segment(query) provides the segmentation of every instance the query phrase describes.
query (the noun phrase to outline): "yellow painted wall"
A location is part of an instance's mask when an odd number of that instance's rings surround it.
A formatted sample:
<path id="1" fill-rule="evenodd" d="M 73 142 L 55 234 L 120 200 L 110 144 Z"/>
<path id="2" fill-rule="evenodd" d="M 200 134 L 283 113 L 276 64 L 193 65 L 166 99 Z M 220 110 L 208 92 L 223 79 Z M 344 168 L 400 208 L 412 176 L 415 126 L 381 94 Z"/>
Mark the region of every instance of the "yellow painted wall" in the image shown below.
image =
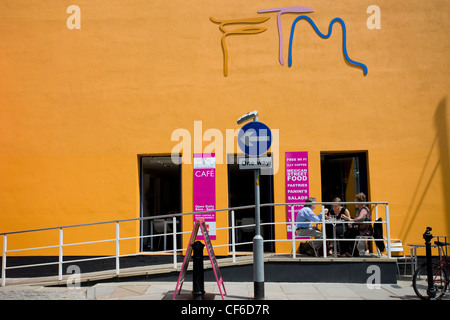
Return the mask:
<path id="1" fill-rule="evenodd" d="M 284 6 L 309 6 L 315 11 L 308 14 L 324 33 L 333 18 L 340 17 L 346 22 L 349 57 L 368 66 L 368 75 L 364 76 L 361 69 L 347 64 L 343 57 L 340 26 L 335 25 L 332 37 L 327 40 L 320 38 L 305 21 L 297 24 L 293 47 L 293 67 L 281 66 L 278 61 L 278 34 L 275 14 L 257 14 L 258 10 L 281 6 L 278 1 L 239 1 L 123 0 L 107 1 L 76 0 L 70 1 L 0 0 L 0 122 L 0 232 L 109 220 L 139 217 L 139 155 L 169 154 L 177 142 L 171 141 L 172 131 L 183 127 L 193 133 L 194 121 L 202 121 L 203 132 L 212 127 L 225 134 L 225 129 L 237 129 L 236 118 L 247 112 L 258 109 L 261 121 L 280 134 L 280 169 L 274 177 L 274 202 L 285 202 L 284 151 L 309 151 L 310 194 L 321 200 L 320 151 L 368 151 L 370 201 L 389 201 L 392 237 L 409 242 L 419 242 L 426 226 L 432 226 L 434 234 L 450 234 L 450 174 L 448 97 L 450 85 L 449 53 L 450 5 L 448 1 L 390 0 L 364 1 L 357 0 L 339 1 L 325 0 L 285 1 Z M 259 26 L 268 29 L 259 35 L 227 36 L 229 76 L 224 77 L 220 29 L 209 18 L 229 20 L 262 17 L 271 18 Z M 192 164 L 183 164 L 183 212 L 192 211 Z M 217 208 L 228 207 L 226 165 L 217 165 Z M 381 8 L 381 29 L 369 30 L 365 24 L 370 15 L 366 10 L 373 3 Z M 65 13 L 70 4 L 81 9 L 81 29 L 68 29 L 66 24 L 72 13 Z M 290 27 L 296 15 L 286 13 L 282 18 L 284 41 L 283 55 L 286 62 Z M 113 249 L 97 247 L 84 252 L 67 247 L 67 254 L 108 254 Z M 53 235 L 18 240 L 12 248 L 58 236 Z M 120 253 L 137 252 L 139 241 L 126 241 Z M 124 236 L 139 233 L 139 224 L 133 223 L 121 230 Z M 94 231 L 88 235 L 113 237 L 115 230 Z M 276 221 L 285 221 L 285 209 L 276 208 Z M 285 237 L 285 227 L 276 226 L 276 237 Z M 192 229 L 192 220 L 184 219 L 184 230 Z M 227 217 L 218 214 L 218 225 L 227 223 Z M 277 247 L 278 251 L 290 250 L 287 244 Z M 227 232 L 217 238 L 227 241 Z M 77 238 L 68 234 L 66 241 Z"/>

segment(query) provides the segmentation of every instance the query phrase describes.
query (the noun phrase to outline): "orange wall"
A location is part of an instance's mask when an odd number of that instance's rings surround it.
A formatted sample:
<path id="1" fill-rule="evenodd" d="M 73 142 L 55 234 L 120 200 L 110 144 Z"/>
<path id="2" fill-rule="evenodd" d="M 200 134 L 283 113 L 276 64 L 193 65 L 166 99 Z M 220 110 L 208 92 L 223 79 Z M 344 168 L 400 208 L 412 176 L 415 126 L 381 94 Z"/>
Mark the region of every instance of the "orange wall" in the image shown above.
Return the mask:
<path id="1" fill-rule="evenodd" d="M 341 29 L 336 24 L 331 39 L 321 39 L 304 20 L 296 26 L 292 68 L 278 63 L 278 34 L 275 13 L 259 15 L 256 10 L 279 7 L 278 1 L 166 1 L 118 0 L 105 2 L 85 0 L 61 1 L 18 0 L 12 1 L 0 0 L 0 110 L 0 232 L 117 219 L 139 217 L 139 181 L 138 154 L 168 154 L 177 143 L 171 140 L 172 131 L 183 127 L 193 133 L 194 121 L 202 121 L 203 131 L 213 127 L 225 134 L 225 129 L 237 129 L 236 118 L 247 112 L 257 109 L 263 122 L 280 133 L 280 171 L 274 176 L 275 202 L 285 202 L 284 151 L 309 151 L 310 193 L 321 200 L 320 151 L 368 151 L 371 200 L 390 202 L 392 237 L 401 238 L 406 242 L 420 241 L 426 226 L 432 226 L 434 234 L 450 234 L 450 196 L 449 115 L 447 98 L 450 86 L 448 1 L 391 0 L 359 1 L 305 0 L 300 5 L 313 8 L 309 15 L 324 33 L 333 18 L 340 17 L 346 22 L 348 54 L 351 58 L 369 66 L 365 77 L 361 69 L 347 64 L 342 54 Z M 229 20 L 262 16 L 271 18 L 259 26 L 268 29 L 259 35 L 227 36 L 229 76 L 224 77 L 220 29 L 209 18 Z M 228 206 L 226 165 L 217 165 L 217 208 Z M 192 211 L 192 165 L 183 164 L 183 211 Z M 365 11 L 372 3 L 381 7 L 381 29 L 369 30 L 365 24 L 370 15 Z M 65 12 L 72 3 L 81 8 L 81 29 L 68 30 L 66 23 L 71 14 Z M 282 15 L 284 42 L 283 55 L 286 62 L 290 27 L 296 15 Z M 123 248 L 123 253 L 138 251 L 138 241 L 129 241 Z M 137 223 L 124 229 L 124 234 L 139 233 Z M 285 220 L 285 209 L 276 208 L 276 221 Z M 284 237 L 285 228 L 277 226 L 277 237 Z M 98 254 L 109 249 L 97 249 L 81 253 Z M 294 1 L 286 1 L 286 7 L 300 4 Z M 97 235 L 109 235 L 110 230 L 101 230 Z M 218 217 L 219 224 L 226 224 L 227 218 Z M 66 252 L 82 254 L 73 248 Z M 231 31 L 240 25 L 226 26 Z M 287 244 L 277 249 L 289 250 Z M 191 228 L 185 219 L 184 229 Z"/>

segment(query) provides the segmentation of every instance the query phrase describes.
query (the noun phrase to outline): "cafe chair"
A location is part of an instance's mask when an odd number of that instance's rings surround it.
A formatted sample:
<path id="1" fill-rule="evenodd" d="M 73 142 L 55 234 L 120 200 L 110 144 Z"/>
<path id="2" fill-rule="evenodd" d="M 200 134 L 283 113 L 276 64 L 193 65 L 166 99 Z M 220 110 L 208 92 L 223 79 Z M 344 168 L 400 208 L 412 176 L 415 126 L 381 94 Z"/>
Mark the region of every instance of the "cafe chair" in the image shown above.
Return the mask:
<path id="1" fill-rule="evenodd" d="M 415 257 L 410 256 L 406 256 L 403 247 L 402 241 L 399 239 L 390 239 L 390 247 L 391 255 L 392 257 L 392 252 L 398 252 L 399 254 L 400 255 L 394 257 L 397 259 L 397 269 L 399 277 L 401 276 L 400 271 L 399 265 L 404 265 L 404 275 L 406 275 L 406 265 L 410 263 L 411 269 L 411 275 L 413 275 L 416 263 L 416 261 Z M 386 246 L 387 248 L 387 243 Z"/>
<path id="2" fill-rule="evenodd" d="M 385 251 L 384 237 L 383 232 L 383 228 L 382 219 L 381 217 L 377 219 L 373 226 L 373 235 L 376 240 L 375 241 L 376 248 L 379 256 L 381 256 L 381 253 Z"/>
<path id="3" fill-rule="evenodd" d="M 154 220 L 153 221 L 153 225 L 154 231 L 158 234 L 163 234 L 164 238 L 164 251 L 168 250 L 167 249 L 167 233 L 173 232 L 170 224 L 164 219 L 156 219 Z M 158 244 L 158 248 L 159 247 L 162 237 L 163 236 L 159 236 Z"/>
<path id="4" fill-rule="evenodd" d="M 361 236 L 356 236 L 356 237 L 352 253 L 352 257 L 353 256 L 354 252 L 359 241 L 357 240 L 369 239 L 374 240 L 374 237 L 372 236 L 363 236 L 359 235 Z M 381 254 L 377 246 L 377 254 L 379 258 L 381 255 Z M 367 247 L 367 241 L 364 240 L 365 246 L 366 249 Z"/>
<path id="5" fill-rule="evenodd" d="M 314 246 L 313 246 L 311 241 L 309 241 L 313 239 L 310 237 L 304 236 L 300 236 L 302 237 L 301 239 L 297 239 L 297 241 L 300 241 L 300 243 L 296 252 L 296 253 L 301 254 L 305 254 L 312 255 L 314 252 L 314 256 L 317 257 L 318 257 L 318 253 Z M 297 233 L 295 231 L 295 236 L 298 237 Z M 292 249 L 291 252 L 292 254 Z"/>

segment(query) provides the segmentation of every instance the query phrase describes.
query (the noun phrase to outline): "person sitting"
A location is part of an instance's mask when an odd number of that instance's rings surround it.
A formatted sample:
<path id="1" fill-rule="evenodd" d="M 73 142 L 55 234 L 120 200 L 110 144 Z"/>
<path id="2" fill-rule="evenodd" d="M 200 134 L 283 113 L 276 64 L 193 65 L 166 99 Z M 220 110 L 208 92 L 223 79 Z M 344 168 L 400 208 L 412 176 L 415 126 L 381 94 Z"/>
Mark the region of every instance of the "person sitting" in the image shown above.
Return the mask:
<path id="1" fill-rule="evenodd" d="M 322 219 L 322 213 L 317 215 L 312 211 L 316 208 L 316 204 L 308 204 L 316 201 L 316 198 L 310 197 L 305 200 L 305 204 L 303 208 L 299 211 L 296 217 L 296 232 L 297 236 L 306 236 L 311 237 L 315 239 L 322 239 L 323 237 L 322 232 L 312 225 L 313 222 L 320 222 Z M 311 245 L 314 252 L 308 251 L 306 252 L 310 255 L 315 255 L 322 246 L 322 241 L 312 241 Z"/>
<path id="2" fill-rule="evenodd" d="M 336 220 L 344 220 L 351 219 L 349 210 L 345 208 L 342 204 L 340 204 L 341 200 L 339 197 L 335 197 L 332 201 L 333 202 L 332 209 L 327 213 L 326 218 L 330 220 L 333 216 Z M 327 239 L 333 239 L 334 235 L 333 228 L 335 228 L 336 234 L 336 238 L 340 238 L 343 237 L 345 228 L 343 224 L 337 224 L 334 226 L 327 224 L 326 227 L 326 231 Z M 333 242 L 332 240 L 330 243 L 330 248 L 333 249 Z"/>
<path id="3" fill-rule="evenodd" d="M 363 222 L 372 221 L 371 214 L 369 208 L 364 204 L 356 204 L 356 216 L 354 219 L 343 216 L 343 219 L 348 221 L 357 222 L 351 226 L 350 224 L 348 230 L 344 233 L 344 237 L 348 239 L 355 239 L 357 235 L 366 236 L 371 236 L 373 233 L 373 229 L 371 224 Z M 354 241 L 347 241 L 343 242 L 346 243 L 344 252 L 345 252 L 344 256 L 351 256 L 350 252 L 351 252 L 354 245 Z M 365 255 L 365 241 L 358 241 L 358 250 L 354 256 Z M 366 202 L 366 197 L 364 193 L 360 193 L 355 196 L 355 202 Z"/>

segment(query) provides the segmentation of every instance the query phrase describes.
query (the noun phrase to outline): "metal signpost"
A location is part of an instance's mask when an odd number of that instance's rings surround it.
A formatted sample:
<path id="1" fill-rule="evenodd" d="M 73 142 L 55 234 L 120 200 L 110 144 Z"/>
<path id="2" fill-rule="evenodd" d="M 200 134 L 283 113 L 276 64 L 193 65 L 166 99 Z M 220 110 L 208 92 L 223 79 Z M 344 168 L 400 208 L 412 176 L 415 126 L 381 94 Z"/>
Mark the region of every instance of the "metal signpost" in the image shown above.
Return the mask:
<path id="1" fill-rule="evenodd" d="M 254 291 L 254 300 L 260 300 L 264 299 L 264 256 L 263 239 L 261 235 L 260 224 L 260 172 L 261 168 L 272 168 L 272 159 L 268 157 L 260 157 L 261 155 L 266 154 L 270 147 L 272 142 L 272 137 L 270 129 L 264 124 L 258 121 L 258 111 L 253 111 L 243 116 L 237 120 L 238 125 L 253 118 L 253 121 L 243 126 L 238 134 L 238 146 L 248 157 L 239 159 L 239 169 L 250 169 L 254 170 L 255 191 L 255 235 L 253 239 L 253 269 Z"/>

